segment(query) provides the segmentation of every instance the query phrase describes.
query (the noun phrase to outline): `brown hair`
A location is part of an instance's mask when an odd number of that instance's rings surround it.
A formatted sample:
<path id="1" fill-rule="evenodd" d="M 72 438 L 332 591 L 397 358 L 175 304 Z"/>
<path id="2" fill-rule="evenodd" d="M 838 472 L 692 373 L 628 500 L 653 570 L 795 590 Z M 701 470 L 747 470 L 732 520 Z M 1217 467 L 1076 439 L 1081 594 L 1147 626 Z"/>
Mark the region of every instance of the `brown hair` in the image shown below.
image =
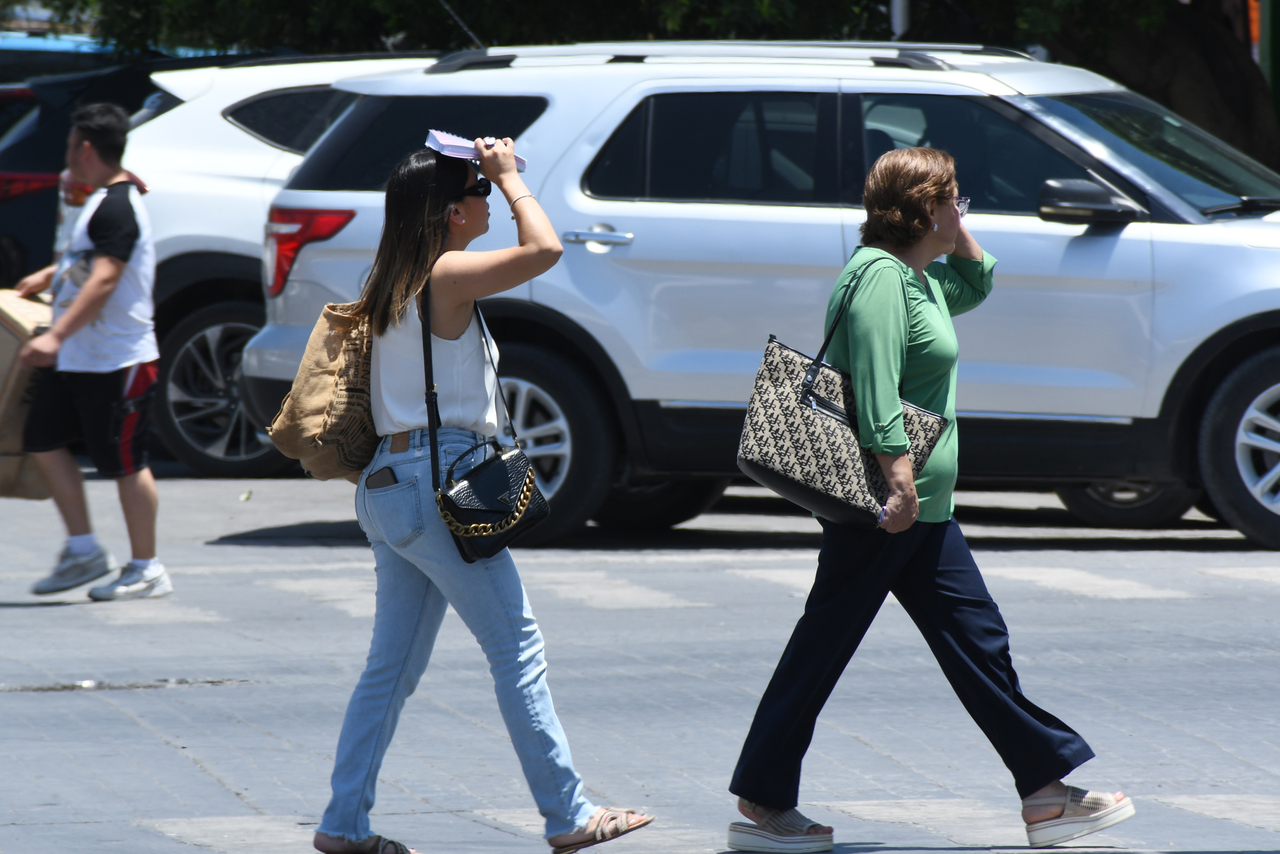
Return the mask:
<path id="1" fill-rule="evenodd" d="M 431 149 L 423 149 L 407 156 L 393 169 L 386 186 L 384 226 L 373 266 L 352 313 L 357 317 L 369 316 L 375 335 L 382 335 L 390 325 L 398 325 L 424 286 L 435 262 L 443 252 L 448 235 L 449 216 L 466 186 L 470 172 L 466 161 L 444 156 Z"/>
<path id="2" fill-rule="evenodd" d="M 891 150 L 880 156 L 869 171 L 864 185 L 863 204 L 868 217 L 861 227 L 863 244 L 882 243 L 897 248 L 909 246 L 922 238 L 930 226 L 927 204 L 930 199 L 947 200 L 955 191 L 955 162 L 949 153 L 930 148 L 916 148 Z"/>

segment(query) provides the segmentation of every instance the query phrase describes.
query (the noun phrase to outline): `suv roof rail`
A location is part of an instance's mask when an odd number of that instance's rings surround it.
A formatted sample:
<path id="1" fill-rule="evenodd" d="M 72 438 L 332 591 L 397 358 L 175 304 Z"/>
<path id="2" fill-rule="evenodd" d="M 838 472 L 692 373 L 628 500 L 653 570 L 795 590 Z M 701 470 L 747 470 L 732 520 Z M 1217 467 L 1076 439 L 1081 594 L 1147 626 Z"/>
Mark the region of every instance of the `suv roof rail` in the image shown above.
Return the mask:
<path id="1" fill-rule="evenodd" d="M 514 53 L 490 54 L 488 49 L 469 49 L 450 53 L 445 55 L 436 63 L 423 71 L 429 74 L 451 73 L 464 70 L 487 69 L 508 67 L 518 56 Z"/>
<path id="2" fill-rule="evenodd" d="M 355 61 L 372 59 L 423 58 L 433 58 L 441 56 L 442 52 L 434 50 L 423 51 L 346 53 L 342 54 L 323 54 L 311 55 L 301 54 L 265 57 L 252 59 L 234 64 L 228 67 L 240 68 L 287 64 L 300 64 L 325 62 Z"/>
<path id="3" fill-rule="evenodd" d="M 877 56 L 870 59 L 876 67 L 903 67 L 918 70 L 931 70 L 942 71 L 951 70 L 955 67 L 936 57 L 922 51 L 900 50 L 896 56 Z"/>
<path id="4" fill-rule="evenodd" d="M 436 64 L 423 71 L 430 74 L 453 73 L 457 71 L 509 67 L 515 59 L 522 57 L 552 57 L 607 56 L 610 63 L 628 63 L 643 62 L 649 57 L 770 56 L 841 59 L 841 51 L 892 51 L 888 56 L 848 57 L 872 61 L 878 65 L 905 67 L 920 70 L 948 70 L 953 67 L 935 54 L 953 53 L 1014 58 L 1035 61 L 1029 54 L 1008 48 L 966 44 L 853 41 L 727 41 L 665 41 L 577 43 L 565 45 L 504 46 L 491 48 L 462 50 L 444 55 Z"/>

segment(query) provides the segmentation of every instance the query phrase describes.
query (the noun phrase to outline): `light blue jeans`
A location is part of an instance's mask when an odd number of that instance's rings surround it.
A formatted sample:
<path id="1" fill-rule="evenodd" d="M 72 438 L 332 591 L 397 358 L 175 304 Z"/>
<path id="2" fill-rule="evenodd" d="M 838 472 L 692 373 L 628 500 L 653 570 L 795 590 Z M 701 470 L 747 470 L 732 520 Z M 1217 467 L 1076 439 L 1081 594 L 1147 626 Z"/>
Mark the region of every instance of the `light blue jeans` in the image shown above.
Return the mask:
<path id="1" fill-rule="evenodd" d="M 584 826 L 597 809 L 585 796 L 547 685 L 543 640 L 509 551 L 467 565 L 459 555 L 435 505 L 427 430 L 413 431 L 407 452 L 391 454 L 389 437 L 384 438 L 356 488 L 357 519 L 371 543 L 376 562 L 377 586 L 374 631 L 366 666 L 350 700 L 340 734 L 332 780 L 333 795 L 318 829 L 327 835 L 358 841 L 372 836 L 368 814 L 373 805 L 379 769 L 405 703 L 426 668 L 447 607 L 452 606 L 481 645 L 488 660 L 501 713 L 549 837 Z M 439 429 L 440 474 L 484 437 L 456 427 Z M 394 468 L 397 484 L 369 491 L 364 479 L 385 466 Z M 485 447 L 459 462 L 456 477 L 485 459 Z"/>

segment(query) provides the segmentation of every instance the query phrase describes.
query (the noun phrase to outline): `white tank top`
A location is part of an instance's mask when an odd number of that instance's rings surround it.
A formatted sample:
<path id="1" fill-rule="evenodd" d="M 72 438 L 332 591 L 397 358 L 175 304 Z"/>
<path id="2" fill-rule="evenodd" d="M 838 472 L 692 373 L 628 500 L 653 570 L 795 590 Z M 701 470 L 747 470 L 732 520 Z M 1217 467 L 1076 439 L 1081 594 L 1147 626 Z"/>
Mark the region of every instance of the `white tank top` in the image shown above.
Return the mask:
<path id="1" fill-rule="evenodd" d="M 388 327 L 384 335 L 374 337 L 372 348 L 371 379 L 372 415 L 379 436 L 428 427 L 423 359 L 421 320 L 415 307 L 411 306 L 399 324 Z M 497 424 L 496 396 L 497 377 L 484 350 L 484 338 L 477 315 L 473 313 L 470 324 L 459 338 L 450 341 L 431 334 L 434 381 L 437 387 L 441 426 L 462 428 L 490 437 L 496 436 Z M 488 335 L 494 365 L 498 360 L 498 350 Z"/>

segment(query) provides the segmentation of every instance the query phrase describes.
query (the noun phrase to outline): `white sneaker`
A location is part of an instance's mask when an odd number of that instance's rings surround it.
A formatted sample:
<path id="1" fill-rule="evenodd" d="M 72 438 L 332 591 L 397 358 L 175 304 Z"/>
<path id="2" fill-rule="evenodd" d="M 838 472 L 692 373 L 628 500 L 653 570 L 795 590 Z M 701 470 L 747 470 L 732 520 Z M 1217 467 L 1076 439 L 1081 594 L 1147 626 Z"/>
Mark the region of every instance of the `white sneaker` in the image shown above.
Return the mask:
<path id="1" fill-rule="evenodd" d="M 126 566 L 117 580 L 108 584 L 90 589 L 89 595 L 93 600 L 104 601 L 162 597 L 173 593 L 173 588 L 170 578 L 162 565 L 157 564 L 145 571 L 131 563 Z"/>
<path id="2" fill-rule="evenodd" d="M 72 554 L 65 546 L 60 555 L 58 564 L 51 575 L 37 582 L 32 588 L 32 594 L 45 595 L 65 591 L 97 579 L 114 571 L 120 567 L 104 548 L 98 546 L 95 551 L 85 554 Z"/>

